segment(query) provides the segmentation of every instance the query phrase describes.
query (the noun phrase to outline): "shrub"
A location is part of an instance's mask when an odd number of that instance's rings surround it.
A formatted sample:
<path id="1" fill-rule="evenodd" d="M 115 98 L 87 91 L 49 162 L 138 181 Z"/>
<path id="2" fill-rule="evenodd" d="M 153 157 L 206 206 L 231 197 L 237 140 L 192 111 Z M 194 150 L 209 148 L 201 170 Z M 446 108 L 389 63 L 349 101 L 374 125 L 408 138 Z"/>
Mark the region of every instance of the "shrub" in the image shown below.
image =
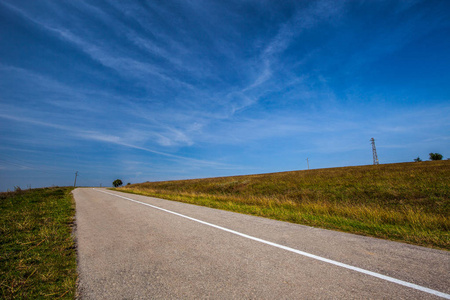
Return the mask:
<path id="1" fill-rule="evenodd" d="M 441 154 L 437 153 L 429 153 L 430 159 L 431 160 L 442 160 L 443 156 Z"/>
<path id="2" fill-rule="evenodd" d="M 113 185 L 114 187 L 118 187 L 122 185 L 124 183 L 119 179 L 117 179 L 113 181 Z"/>

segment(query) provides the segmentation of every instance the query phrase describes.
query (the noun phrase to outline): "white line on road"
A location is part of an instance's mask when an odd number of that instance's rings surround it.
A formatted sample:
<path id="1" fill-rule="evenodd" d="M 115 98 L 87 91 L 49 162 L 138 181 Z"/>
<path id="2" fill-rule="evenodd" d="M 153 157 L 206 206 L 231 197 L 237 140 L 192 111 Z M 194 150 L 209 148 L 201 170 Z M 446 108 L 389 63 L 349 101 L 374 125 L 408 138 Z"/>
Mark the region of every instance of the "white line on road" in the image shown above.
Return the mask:
<path id="1" fill-rule="evenodd" d="M 255 237 L 245 234 L 223 227 L 187 216 L 162 208 L 126 197 L 112 193 L 95 189 L 94 190 L 140 204 L 147 206 L 169 213 L 194 221 L 218 229 L 255 241 L 262 243 L 285 250 L 304 256 L 317 260 L 341 267 L 378 278 L 401 285 L 421 291 L 441 297 L 446 299 L 450 299 L 450 294 L 445 293 L 398 279 L 367 270 L 329 259 L 312 254 L 292 248 L 278 244 Z"/>

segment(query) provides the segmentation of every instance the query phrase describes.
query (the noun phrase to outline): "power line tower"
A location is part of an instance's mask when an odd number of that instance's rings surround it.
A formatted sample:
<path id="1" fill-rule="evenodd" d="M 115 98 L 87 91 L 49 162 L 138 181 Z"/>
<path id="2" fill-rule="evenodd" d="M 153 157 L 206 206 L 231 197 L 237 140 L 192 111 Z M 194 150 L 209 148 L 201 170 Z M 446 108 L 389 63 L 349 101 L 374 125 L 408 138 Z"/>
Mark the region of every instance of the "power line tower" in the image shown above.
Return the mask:
<path id="1" fill-rule="evenodd" d="M 379 163 L 376 150 L 375 142 L 374 138 L 371 138 L 372 149 L 373 155 L 373 163 L 374 165 L 378 165 Z"/>

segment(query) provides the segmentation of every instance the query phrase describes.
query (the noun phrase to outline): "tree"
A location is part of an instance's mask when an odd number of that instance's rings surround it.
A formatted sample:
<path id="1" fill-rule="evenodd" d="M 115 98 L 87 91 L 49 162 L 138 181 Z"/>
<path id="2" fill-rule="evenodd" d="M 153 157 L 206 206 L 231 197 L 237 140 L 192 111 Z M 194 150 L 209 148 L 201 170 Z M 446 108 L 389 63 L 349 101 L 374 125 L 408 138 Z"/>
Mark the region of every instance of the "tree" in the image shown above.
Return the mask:
<path id="1" fill-rule="evenodd" d="M 113 181 L 113 185 L 114 187 L 118 187 L 122 185 L 124 183 L 119 179 L 117 179 Z"/>
<path id="2" fill-rule="evenodd" d="M 414 162 L 421 162 L 422 160 L 421 161 L 420 157 L 418 157 L 414 159 Z"/>
<path id="3" fill-rule="evenodd" d="M 429 153 L 430 159 L 431 160 L 442 160 L 443 156 L 441 154 L 437 153 Z"/>

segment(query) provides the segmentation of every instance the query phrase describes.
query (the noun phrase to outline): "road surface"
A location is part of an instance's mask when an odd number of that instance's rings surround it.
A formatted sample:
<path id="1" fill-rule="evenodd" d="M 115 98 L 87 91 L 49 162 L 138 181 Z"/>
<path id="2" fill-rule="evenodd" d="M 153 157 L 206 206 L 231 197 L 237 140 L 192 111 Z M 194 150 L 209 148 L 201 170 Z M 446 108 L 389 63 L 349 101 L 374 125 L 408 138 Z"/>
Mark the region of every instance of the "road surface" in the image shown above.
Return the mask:
<path id="1" fill-rule="evenodd" d="M 104 189 L 79 188 L 73 191 L 76 202 L 76 233 L 78 252 L 79 292 L 81 299 L 446 299 L 450 299 L 450 252 L 436 250 L 399 243 L 272 220 L 155 198 L 116 192 Z"/>

